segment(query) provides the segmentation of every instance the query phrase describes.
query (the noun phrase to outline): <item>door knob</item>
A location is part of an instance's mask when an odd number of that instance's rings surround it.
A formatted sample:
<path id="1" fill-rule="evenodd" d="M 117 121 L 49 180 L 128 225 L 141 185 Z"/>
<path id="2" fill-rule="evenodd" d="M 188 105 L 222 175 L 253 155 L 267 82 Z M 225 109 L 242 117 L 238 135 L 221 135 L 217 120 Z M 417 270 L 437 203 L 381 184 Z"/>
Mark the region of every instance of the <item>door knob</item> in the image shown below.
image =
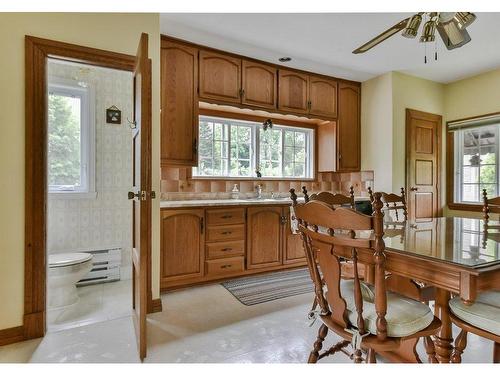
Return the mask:
<path id="1" fill-rule="evenodd" d="M 413 191 L 418 191 L 418 188 L 416 187 L 411 187 L 410 190 Z"/>
<path id="2" fill-rule="evenodd" d="M 146 192 L 144 191 L 139 191 L 136 193 L 129 191 L 128 194 L 128 199 L 130 200 L 135 198 L 139 198 L 139 200 L 146 200 Z"/>

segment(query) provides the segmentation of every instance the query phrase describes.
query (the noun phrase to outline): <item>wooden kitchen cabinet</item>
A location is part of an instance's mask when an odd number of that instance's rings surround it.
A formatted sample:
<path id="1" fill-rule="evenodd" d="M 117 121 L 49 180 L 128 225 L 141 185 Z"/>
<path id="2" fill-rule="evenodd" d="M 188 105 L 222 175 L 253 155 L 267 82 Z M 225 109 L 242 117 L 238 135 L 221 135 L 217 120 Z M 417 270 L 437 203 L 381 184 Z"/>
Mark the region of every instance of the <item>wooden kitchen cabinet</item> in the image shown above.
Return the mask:
<path id="1" fill-rule="evenodd" d="M 177 210 L 165 210 L 161 211 L 161 282 L 162 286 L 169 282 L 187 279 L 191 280 L 203 277 L 204 249 L 204 209 L 179 209 Z"/>
<path id="2" fill-rule="evenodd" d="M 295 71 L 284 70 L 280 69 L 279 74 L 278 88 L 279 92 L 278 108 L 282 111 L 299 114 L 308 114 L 309 86 L 308 84 L 309 80 L 309 76 Z"/>
<path id="3" fill-rule="evenodd" d="M 171 165 L 178 166 L 197 166 L 198 114 L 198 50 L 189 46 L 168 41 L 162 39 L 161 50 L 161 166 Z"/>
<path id="4" fill-rule="evenodd" d="M 283 229 L 284 231 L 284 256 L 283 263 L 286 264 L 302 263 L 306 262 L 306 255 L 303 246 L 303 241 L 300 234 L 293 234 L 291 230 L 290 223 L 290 216 L 288 207 L 285 207 L 283 213 L 285 217 L 288 212 L 288 219 Z"/>
<path id="5" fill-rule="evenodd" d="M 248 207 L 247 211 L 247 269 L 264 268 L 282 264 L 283 230 L 283 212 L 282 207 L 275 206 Z"/>
<path id="6" fill-rule="evenodd" d="M 328 79 L 323 77 L 311 75 L 309 78 L 309 115 L 316 115 L 322 117 L 333 118 L 337 118 L 337 81 L 333 79 Z"/>
<path id="7" fill-rule="evenodd" d="M 359 171 L 361 167 L 361 156 L 360 101 L 361 91 L 359 85 L 352 84 L 341 82 L 338 89 L 338 109 L 337 132 L 336 147 L 337 145 L 337 164 L 336 171 L 341 172 L 348 172 Z"/>
<path id="8" fill-rule="evenodd" d="M 241 59 L 227 55 L 201 50 L 199 53 L 199 76 L 200 80 L 199 91 L 199 96 L 201 99 L 216 100 L 225 103 L 241 103 Z"/>
<path id="9" fill-rule="evenodd" d="M 277 68 L 272 66 L 259 63 L 247 60 L 242 60 L 242 98 L 241 102 L 243 105 L 247 105 L 269 109 L 276 109 L 277 105 Z"/>

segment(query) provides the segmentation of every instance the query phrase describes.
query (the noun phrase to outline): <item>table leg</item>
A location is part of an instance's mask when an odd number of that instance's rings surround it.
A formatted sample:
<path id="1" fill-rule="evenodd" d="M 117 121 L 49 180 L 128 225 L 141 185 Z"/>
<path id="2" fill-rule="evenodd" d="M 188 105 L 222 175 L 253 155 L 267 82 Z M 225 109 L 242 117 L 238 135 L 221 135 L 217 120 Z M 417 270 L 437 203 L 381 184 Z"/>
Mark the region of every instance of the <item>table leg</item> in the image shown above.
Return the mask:
<path id="1" fill-rule="evenodd" d="M 435 311 L 435 315 L 441 320 L 442 324 L 441 330 L 435 337 L 435 348 L 437 360 L 441 363 L 449 363 L 453 347 L 452 344 L 453 340 L 452 331 L 452 323 L 450 317 L 449 306 L 448 304 L 451 296 L 449 291 L 438 288 L 436 288 Z"/>

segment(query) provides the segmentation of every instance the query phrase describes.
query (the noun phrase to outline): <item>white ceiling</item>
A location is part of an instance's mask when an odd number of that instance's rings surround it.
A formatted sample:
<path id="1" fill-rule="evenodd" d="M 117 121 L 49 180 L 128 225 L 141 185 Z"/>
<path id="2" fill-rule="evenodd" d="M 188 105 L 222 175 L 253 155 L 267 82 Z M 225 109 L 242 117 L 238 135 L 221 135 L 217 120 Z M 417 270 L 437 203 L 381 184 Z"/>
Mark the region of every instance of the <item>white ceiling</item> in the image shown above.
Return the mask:
<path id="1" fill-rule="evenodd" d="M 390 71 L 399 71 L 435 81 L 446 83 L 500 67 L 500 55 L 498 26 L 500 22 L 500 13 L 476 13 L 478 17 L 468 28 L 472 41 L 459 49 L 448 51 L 436 32 L 438 61 L 434 61 L 434 43 L 427 43 L 428 64 L 424 64 L 425 45 L 416 39 L 407 39 L 397 34 L 364 54 L 356 55 L 351 53 L 354 49 L 411 14 L 407 13 L 368 13 L 278 14 L 229 14 L 163 13 L 161 17 L 161 33 L 197 43 L 279 64 L 278 57 L 289 56 L 293 59 L 288 65 L 297 68 L 359 81 L 363 81 Z"/>

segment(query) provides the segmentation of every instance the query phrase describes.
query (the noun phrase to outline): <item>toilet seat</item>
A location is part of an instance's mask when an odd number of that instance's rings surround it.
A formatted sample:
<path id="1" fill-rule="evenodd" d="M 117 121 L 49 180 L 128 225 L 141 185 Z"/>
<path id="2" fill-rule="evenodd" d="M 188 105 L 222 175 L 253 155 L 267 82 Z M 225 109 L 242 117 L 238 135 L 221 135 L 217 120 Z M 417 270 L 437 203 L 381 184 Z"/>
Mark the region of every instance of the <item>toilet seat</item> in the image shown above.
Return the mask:
<path id="1" fill-rule="evenodd" d="M 53 254 L 49 255 L 48 260 L 49 264 L 49 268 L 54 268 L 75 265 L 80 264 L 88 261 L 92 259 L 92 254 L 88 253 L 76 252 L 78 253 L 67 253 Z"/>

